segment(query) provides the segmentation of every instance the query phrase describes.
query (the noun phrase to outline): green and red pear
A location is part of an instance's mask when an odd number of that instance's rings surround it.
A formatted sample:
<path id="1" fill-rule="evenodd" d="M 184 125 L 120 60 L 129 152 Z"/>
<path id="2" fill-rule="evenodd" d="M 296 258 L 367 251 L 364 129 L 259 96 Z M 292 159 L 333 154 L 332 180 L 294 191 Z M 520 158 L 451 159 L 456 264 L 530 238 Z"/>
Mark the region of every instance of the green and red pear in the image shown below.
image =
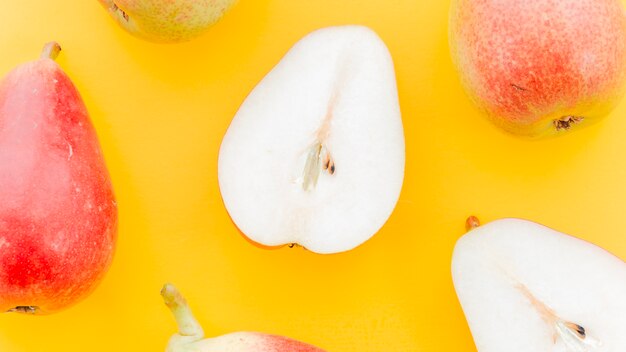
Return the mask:
<path id="1" fill-rule="evenodd" d="M 165 284 L 161 291 L 164 302 L 173 314 L 178 326 L 179 332 L 172 336 L 166 349 L 167 352 L 267 352 L 324 352 L 324 350 L 308 344 L 282 336 L 265 334 L 256 332 L 236 332 L 212 338 L 204 338 L 204 331 L 193 315 L 191 310 L 185 299 L 173 284 Z"/>
<path id="2" fill-rule="evenodd" d="M 236 0 L 114 0 L 98 0 L 122 28 L 136 36 L 154 42 L 179 42 L 186 41 L 198 36 L 215 23 L 238 1 Z"/>
<path id="3" fill-rule="evenodd" d="M 626 79 L 626 14 L 620 0 L 454 0 L 451 5 L 449 33 L 452 58 L 460 74 L 463 85 L 473 101 L 496 125 L 513 134 L 530 137 L 540 137 L 560 134 L 575 127 L 595 122 L 611 112 L 623 95 Z"/>

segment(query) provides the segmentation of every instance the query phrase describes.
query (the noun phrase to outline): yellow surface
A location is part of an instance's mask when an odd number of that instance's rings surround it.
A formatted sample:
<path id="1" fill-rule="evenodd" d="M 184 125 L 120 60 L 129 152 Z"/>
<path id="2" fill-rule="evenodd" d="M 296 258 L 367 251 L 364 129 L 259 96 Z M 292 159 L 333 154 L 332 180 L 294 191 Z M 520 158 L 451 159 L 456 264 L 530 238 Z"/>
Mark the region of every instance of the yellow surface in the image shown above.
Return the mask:
<path id="1" fill-rule="evenodd" d="M 114 183 L 120 209 L 119 243 L 113 266 L 99 288 L 87 300 L 59 314 L 42 317 L 0 314 L 0 351 L 161 351 L 175 328 L 172 318 L 160 299 L 159 289 L 166 280 L 175 283 L 186 295 L 209 336 L 240 330 L 254 330 L 291 336 L 333 351 L 471 351 L 475 349 L 452 285 L 449 266 L 454 242 L 464 231 L 465 217 L 474 213 L 485 222 L 502 217 L 524 217 L 594 242 L 626 259 L 626 217 L 623 212 L 626 195 L 626 102 L 599 124 L 561 138 L 535 142 L 517 139 L 495 129 L 473 108 L 461 89 L 447 52 L 447 1 L 385 0 L 242 0 L 224 19 L 201 38 L 182 45 L 157 45 L 135 39 L 119 28 L 95 0 L 20 0 L 5 3 L 0 14 L 0 72 L 4 74 L 17 64 L 37 56 L 43 43 L 54 38 L 65 48 L 58 60 L 79 87 L 97 128 Z M 400 201 L 388 224 L 371 240 L 352 252 L 324 257 L 297 249 L 264 250 L 251 245 L 236 230 L 226 212 L 219 195 L 216 164 L 221 139 L 242 100 L 296 40 L 312 30 L 329 25 L 358 23 L 370 26 L 386 41 L 395 61 L 407 146 L 406 178 Z"/>

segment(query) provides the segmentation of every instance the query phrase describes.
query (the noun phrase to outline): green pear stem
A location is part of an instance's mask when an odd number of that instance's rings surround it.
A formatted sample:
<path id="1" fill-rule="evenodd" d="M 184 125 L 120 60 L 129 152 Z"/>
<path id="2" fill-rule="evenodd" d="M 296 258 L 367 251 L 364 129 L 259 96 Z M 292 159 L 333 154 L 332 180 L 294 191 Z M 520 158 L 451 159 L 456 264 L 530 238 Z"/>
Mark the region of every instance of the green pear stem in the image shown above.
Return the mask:
<path id="1" fill-rule="evenodd" d="M 179 331 L 179 335 L 191 337 L 195 340 L 200 340 L 205 336 L 202 328 L 193 315 L 192 312 L 185 299 L 175 286 L 171 284 L 165 284 L 161 291 L 161 295 L 165 303 L 172 313 L 177 323 Z"/>
<path id="2" fill-rule="evenodd" d="M 45 45 L 40 56 L 40 58 L 45 59 L 50 59 L 55 60 L 58 56 L 61 50 L 61 46 L 56 42 L 53 41 L 46 44 Z"/>

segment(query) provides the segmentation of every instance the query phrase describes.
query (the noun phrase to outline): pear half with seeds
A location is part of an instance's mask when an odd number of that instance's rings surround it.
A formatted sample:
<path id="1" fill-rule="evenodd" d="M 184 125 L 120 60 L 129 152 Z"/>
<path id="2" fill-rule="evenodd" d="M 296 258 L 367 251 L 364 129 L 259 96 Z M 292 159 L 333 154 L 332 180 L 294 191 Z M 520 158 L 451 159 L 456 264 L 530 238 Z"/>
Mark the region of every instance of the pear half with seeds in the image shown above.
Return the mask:
<path id="1" fill-rule="evenodd" d="M 624 261 L 595 245 L 529 221 L 514 219 L 503 219 L 476 228 L 465 235 L 457 243 L 453 254 L 452 269 L 454 285 L 479 352 L 613 352 L 626 351 L 626 265 Z"/>
<path id="2" fill-rule="evenodd" d="M 405 151 L 403 130 L 392 58 L 383 41 L 371 30 L 362 26 L 339 26 L 318 30 L 301 39 L 251 92 L 235 116 L 223 140 L 219 155 L 218 172 L 220 188 L 225 205 L 233 221 L 250 240 L 266 246 L 297 244 L 317 253 L 333 253 L 347 251 L 365 242 L 381 228 L 390 216 L 399 197 L 404 175 Z"/>

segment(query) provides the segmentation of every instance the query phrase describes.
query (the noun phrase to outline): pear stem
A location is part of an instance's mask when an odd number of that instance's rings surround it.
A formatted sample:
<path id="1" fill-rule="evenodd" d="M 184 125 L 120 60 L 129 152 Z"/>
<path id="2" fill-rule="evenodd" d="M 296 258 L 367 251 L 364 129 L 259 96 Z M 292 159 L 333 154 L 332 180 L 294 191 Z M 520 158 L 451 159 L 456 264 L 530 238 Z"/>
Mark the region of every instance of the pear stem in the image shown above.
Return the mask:
<path id="1" fill-rule="evenodd" d="M 480 220 L 475 216 L 472 216 L 468 217 L 465 224 L 466 230 L 468 232 L 480 226 Z"/>
<path id="2" fill-rule="evenodd" d="M 45 59 L 50 59 L 55 60 L 58 56 L 61 50 L 61 46 L 56 42 L 52 41 L 54 42 L 50 42 L 45 45 L 40 56 L 40 58 Z"/>
<path id="3" fill-rule="evenodd" d="M 171 284 L 165 284 L 161 291 L 161 295 L 165 303 L 173 314 L 178 326 L 179 331 L 179 335 L 191 337 L 195 340 L 200 340 L 205 336 L 202 328 L 193 315 L 192 312 L 185 299 L 175 286 Z"/>

